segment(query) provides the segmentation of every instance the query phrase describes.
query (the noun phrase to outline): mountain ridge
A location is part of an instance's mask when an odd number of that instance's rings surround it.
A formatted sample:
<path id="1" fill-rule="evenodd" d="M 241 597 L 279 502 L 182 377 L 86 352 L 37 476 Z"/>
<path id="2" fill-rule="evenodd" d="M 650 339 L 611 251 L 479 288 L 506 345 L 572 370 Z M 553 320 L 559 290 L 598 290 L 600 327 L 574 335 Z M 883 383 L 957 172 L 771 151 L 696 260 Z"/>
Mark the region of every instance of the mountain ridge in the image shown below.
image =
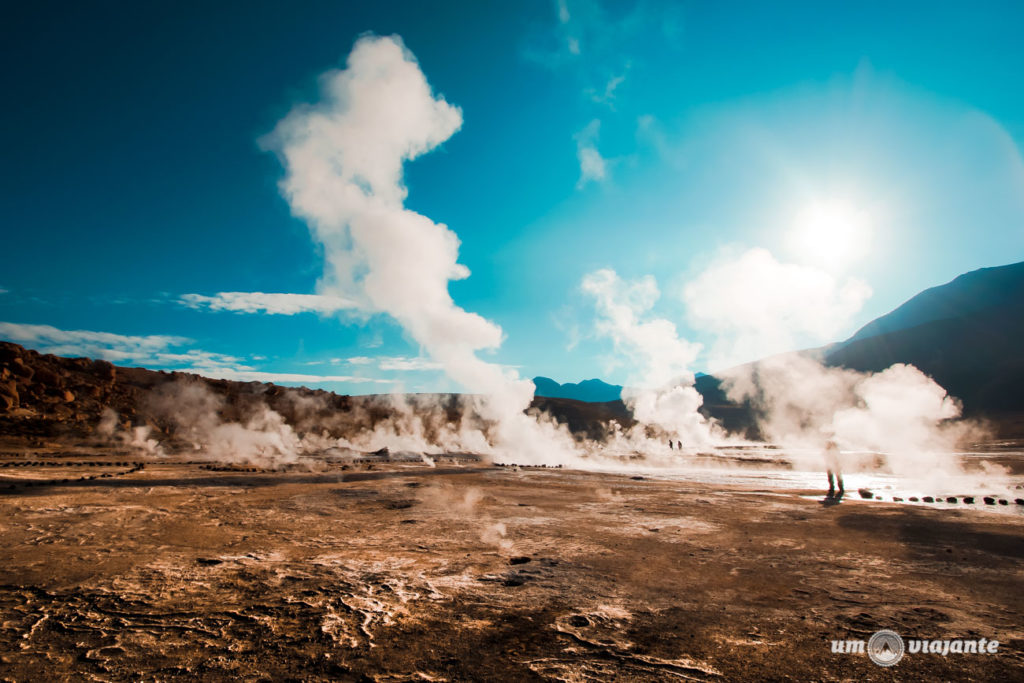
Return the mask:
<path id="1" fill-rule="evenodd" d="M 577 383 L 567 383 L 561 384 L 548 377 L 539 376 L 532 379 L 535 386 L 535 397 L 556 398 L 562 398 L 591 403 L 603 403 L 620 400 L 623 387 L 607 383 L 597 378 L 584 380 Z"/>
<path id="2" fill-rule="evenodd" d="M 862 327 L 849 338 L 835 345 L 841 348 L 847 344 L 883 334 L 894 332 L 941 320 L 960 318 L 1015 302 L 1024 301 L 1024 261 L 1007 265 L 982 268 L 964 273 L 944 284 L 925 289 L 888 313 L 876 318 Z"/>

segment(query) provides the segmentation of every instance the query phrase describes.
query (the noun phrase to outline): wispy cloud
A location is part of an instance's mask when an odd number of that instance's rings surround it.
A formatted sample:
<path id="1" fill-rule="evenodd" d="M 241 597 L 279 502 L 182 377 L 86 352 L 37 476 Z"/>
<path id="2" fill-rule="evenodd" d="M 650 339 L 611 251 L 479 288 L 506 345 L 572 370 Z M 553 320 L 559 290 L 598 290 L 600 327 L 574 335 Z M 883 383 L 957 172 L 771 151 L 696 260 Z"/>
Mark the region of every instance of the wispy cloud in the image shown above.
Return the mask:
<path id="1" fill-rule="evenodd" d="M 626 79 L 626 73 L 624 70 L 622 73 L 610 76 L 604 85 L 603 89 L 599 88 L 588 88 L 587 92 L 591 100 L 596 103 L 605 104 L 614 109 L 614 103 L 616 96 L 616 91 L 619 87 Z"/>
<path id="2" fill-rule="evenodd" d="M 602 5 L 594 0 L 557 0 L 554 4 L 557 21 L 540 35 L 535 36 L 524 52 L 526 59 L 554 68 L 576 63 L 585 63 L 582 58 L 586 55 L 587 62 L 604 53 L 610 42 L 617 32 L 617 24 L 610 20 Z"/>
<path id="3" fill-rule="evenodd" d="M 628 77 L 635 64 L 642 70 L 643 62 L 633 57 L 653 40 L 666 41 L 669 45 L 676 43 L 678 22 L 677 9 L 673 3 L 649 0 L 632 3 L 604 3 L 599 0 L 554 0 L 554 20 L 530 37 L 523 51 L 525 59 L 573 78 L 585 102 L 600 109 L 601 115 L 614 115 L 621 90 L 626 86 Z M 593 122 L 574 136 L 581 170 L 577 190 L 591 181 L 602 181 L 608 178 L 608 161 L 598 150 L 596 142 L 597 125 Z M 613 118 L 610 125 L 617 125 Z"/>
<path id="4" fill-rule="evenodd" d="M 440 371 L 444 369 L 441 364 L 422 357 L 394 356 L 378 356 L 374 357 L 364 356 L 356 356 L 345 358 L 331 358 L 327 360 L 311 361 L 306 365 L 318 365 L 329 364 L 337 366 L 341 365 L 364 366 L 375 366 L 378 370 L 403 372 Z"/>
<path id="5" fill-rule="evenodd" d="M 272 372 L 249 370 L 241 370 L 230 368 L 210 368 L 196 370 L 197 373 L 211 378 L 241 381 L 249 381 L 283 383 L 294 383 L 308 385 L 313 385 L 327 383 L 358 383 L 393 384 L 396 380 L 384 378 L 372 378 L 348 375 L 319 375 L 295 373 Z"/>
<path id="6" fill-rule="evenodd" d="M 582 130 L 576 134 L 577 154 L 580 166 L 580 175 L 577 185 L 578 189 L 593 181 L 602 182 L 608 177 L 608 162 L 600 153 L 597 148 L 597 140 L 600 128 L 600 123 L 599 119 L 594 119 Z"/>
<path id="7" fill-rule="evenodd" d="M 214 311 L 228 311 L 246 313 L 261 313 L 281 315 L 292 315 L 309 312 L 328 314 L 342 310 L 355 308 L 356 304 L 348 299 L 336 296 L 308 294 L 275 293 L 253 292 L 221 292 L 211 296 L 196 294 L 186 294 L 179 298 L 180 303 L 195 309 L 205 308 Z"/>
<path id="8" fill-rule="evenodd" d="M 0 337 L 18 343 L 31 346 L 43 352 L 67 356 L 85 356 L 105 359 L 115 362 L 161 362 L 160 355 L 168 355 L 170 349 L 192 343 L 191 339 L 176 336 L 158 335 L 135 336 L 84 330 L 63 330 L 47 325 L 35 325 L 0 322 Z"/>
<path id="9" fill-rule="evenodd" d="M 195 341 L 185 337 L 164 335 L 128 335 L 86 330 L 64 330 L 48 325 L 34 325 L 0 322 L 0 338 L 22 344 L 45 353 L 64 356 L 79 356 L 104 359 L 119 364 L 139 364 L 150 368 L 190 372 L 211 378 L 232 380 L 289 383 L 312 385 L 339 383 L 393 384 L 395 379 L 347 375 L 320 375 L 259 370 L 251 367 L 245 359 L 236 356 L 189 348 Z M 263 357 L 253 356 L 251 361 Z"/>
<path id="10" fill-rule="evenodd" d="M 440 370 L 444 367 L 439 363 L 434 362 L 422 357 L 382 357 L 377 359 L 378 368 L 382 370 L 393 371 L 425 371 Z"/>

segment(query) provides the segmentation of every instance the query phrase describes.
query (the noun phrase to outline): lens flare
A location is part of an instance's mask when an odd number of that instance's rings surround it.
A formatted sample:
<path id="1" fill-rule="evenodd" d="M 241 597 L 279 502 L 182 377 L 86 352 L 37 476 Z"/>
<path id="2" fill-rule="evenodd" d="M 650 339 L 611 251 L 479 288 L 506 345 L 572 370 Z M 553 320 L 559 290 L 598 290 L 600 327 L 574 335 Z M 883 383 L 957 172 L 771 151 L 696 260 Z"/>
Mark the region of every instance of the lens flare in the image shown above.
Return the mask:
<path id="1" fill-rule="evenodd" d="M 832 199 L 812 203 L 805 206 L 797 214 L 788 238 L 789 246 L 795 256 L 803 262 L 830 270 L 838 270 L 864 257 L 871 241 L 873 219 L 866 210 L 856 204 L 844 200 Z"/>

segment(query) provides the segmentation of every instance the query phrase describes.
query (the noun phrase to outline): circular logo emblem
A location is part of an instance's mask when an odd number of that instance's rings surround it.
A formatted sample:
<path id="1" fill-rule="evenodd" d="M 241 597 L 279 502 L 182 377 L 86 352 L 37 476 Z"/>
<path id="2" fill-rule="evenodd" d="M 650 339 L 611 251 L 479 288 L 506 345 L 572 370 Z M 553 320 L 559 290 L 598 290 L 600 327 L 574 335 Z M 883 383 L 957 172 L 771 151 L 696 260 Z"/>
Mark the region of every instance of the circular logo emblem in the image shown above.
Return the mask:
<path id="1" fill-rule="evenodd" d="M 896 632 L 889 630 L 880 630 L 872 635 L 867 644 L 867 652 L 871 660 L 876 664 L 883 667 L 888 667 L 897 664 L 903 656 L 905 651 L 903 640 Z"/>

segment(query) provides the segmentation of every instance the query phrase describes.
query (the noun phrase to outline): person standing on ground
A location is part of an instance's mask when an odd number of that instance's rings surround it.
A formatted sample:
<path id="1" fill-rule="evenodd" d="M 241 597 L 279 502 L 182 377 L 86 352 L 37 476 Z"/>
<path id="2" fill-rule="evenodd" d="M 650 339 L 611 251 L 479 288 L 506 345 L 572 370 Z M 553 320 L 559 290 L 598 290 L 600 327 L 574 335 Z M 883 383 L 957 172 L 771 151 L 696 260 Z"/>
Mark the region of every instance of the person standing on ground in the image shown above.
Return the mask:
<path id="1" fill-rule="evenodd" d="M 829 486 L 828 495 L 833 495 L 836 491 L 836 484 L 838 484 L 838 491 L 841 496 L 844 492 L 844 485 L 840 463 L 840 450 L 838 445 L 834 440 L 830 439 L 826 444 L 824 452 L 824 456 L 826 467 Z"/>

